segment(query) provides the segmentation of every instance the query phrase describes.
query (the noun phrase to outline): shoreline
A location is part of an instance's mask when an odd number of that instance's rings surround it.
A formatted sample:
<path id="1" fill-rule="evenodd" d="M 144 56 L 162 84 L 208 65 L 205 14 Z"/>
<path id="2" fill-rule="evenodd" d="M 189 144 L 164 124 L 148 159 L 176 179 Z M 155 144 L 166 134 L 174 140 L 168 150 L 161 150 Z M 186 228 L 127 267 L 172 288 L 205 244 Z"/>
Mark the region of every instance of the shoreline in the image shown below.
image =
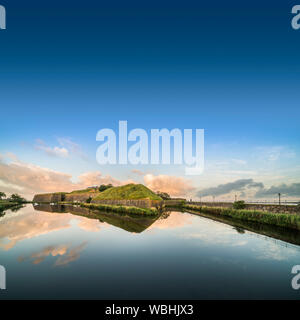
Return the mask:
<path id="1" fill-rule="evenodd" d="M 300 215 L 295 214 L 277 213 L 272 213 L 264 211 L 255 210 L 239 209 L 225 208 L 215 207 L 211 207 L 192 205 L 183 204 L 182 206 L 178 206 L 178 208 L 189 210 L 205 214 L 210 214 L 216 216 L 228 217 L 237 220 L 257 223 L 267 225 L 279 227 L 289 229 L 300 231 Z"/>

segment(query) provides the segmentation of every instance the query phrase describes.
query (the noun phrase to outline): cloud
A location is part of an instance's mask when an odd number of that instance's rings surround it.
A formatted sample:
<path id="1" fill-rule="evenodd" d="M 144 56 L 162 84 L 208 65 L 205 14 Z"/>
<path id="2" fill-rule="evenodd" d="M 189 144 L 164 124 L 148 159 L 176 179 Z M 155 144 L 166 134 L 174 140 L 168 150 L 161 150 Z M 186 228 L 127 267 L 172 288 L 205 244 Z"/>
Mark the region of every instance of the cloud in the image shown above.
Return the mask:
<path id="1" fill-rule="evenodd" d="M 80 145 L 74 142 L 69 138 L 57 138 L 57 139 L 59 146 L 49 147 L 44 141 L 40 139 L 37 139 L 36 142 L 35 148 L 44 152 L 48 155 L 53 157 L 57 157 L 66 158 L 72 155 L 75 155 L 83 159 L 83 160 L 87 160 L 87 156 L 83 151 Z"/>
<path id="2" fill-rule="evenodd" d="M 20 161 L 7 163 L 0 161 L 0 180 L 9 187 L 10 191 L 16 190 L 16 192 L 20 192 L 20 187 L 23 193 L 28 194 L 32 194 L 38 192 L 44 192 L 67 191 L 71 191 L 74 185 L 71 181 L 71 175 L 44 168 L 30 164 L 21 162 Z"/>
<path id="3" fill-rule="evenodd" d="M 95 171 L 93 172 L 88 172 L 81 175 L 78 178 L 79 181 L 78 186 L 86 187 L 93 186 L 97 186 L 103 184 L 112 184 L 115 186 L 121 185 L 125 183 L 129 183 L 133 181 L 125 181 L 123 182 L 112 177 L 108 175 L 103 176 L 101 172 L 99 171 Z"/>
<path id="4" fill-rule="evenodd" d="M 253 179 L 241 179 L 225 184 L 221 184 L 216 187 L 213 187 L 204 189 L 197 192 L 197 196 L 201 197 L 212 196 L 219 196 L 227 194 L 233 191 L 243 191 L 247 188 L 263 188 L 264 186 L 262 183 L 258 182 L 254 182 Z"/>
<path id="5" fill-rule="evenodd" d="M 0 159 L 0 180 L 1 190 L 8 193 L 12 193 L 14 192 L 21 193 L 23 196 L 30 197 L 37 193 L 56 192 L 62 192 L 64 191 L 69 192 L 76 189 L 82 189 L 91 186 L 111 183 L 114 185 L 120 185 L 132 182 L 132 180 L 126 181 L 122 181 L 115 179 L 108 175 L 102 175 L 102 173 L 98 171 L 84 173 L 78 177 L 78 182 L 76 183 L 72 182 L 72 176 L 68 174 L 40 167 L 35 165 L 22 162 L 17 160 L 7 163 Z"/>
<path id="6" fill-rule="evenodd" d="M 66 158 L 69 156 L 69 152 L 66 148 L 62 147 L 56 147 L 58 146 L 53 147 L 47 146 L 44 141 L 43 141 L 39 139 L 37 140 L 36 149 L 43 151 L 50 156 L 57 157 Z"/>
<path id="7" fill-rule="evenodd" d="M 145 173 L 137 169 L 133 169 L 131 172 L 137 175 L 141 176 L 145 175 L 143 174 Z"/>
<path id="8" fill-rule="evenodd" d="M 144 176 L 144 181 L 147 187 L 154 191 L 158 191 L 165 192 L 171 195 L 172 196 L 186 196 L 187 194 L 195 189 L 190 181 L 180 177 L 171 176 L 163 175 L 158 175 L 156 176 L 152 174 L 148 174 Z"/>
<path id="9" fill-rule="evenodd" d="M 68 149 L 70 153 L 78 156 L 84 160 L 87 160 L 87 156 L 83 151 L 80 145 L 74 142 L 69 138 L 59 138 L 57 139 L 60 145 Z"/>
<path id="10" fill-rule="evenodd" d="M 274 162 L 282 158 L 284 158 L 288 159 L 293 158 L 296 156 L 295 152 L 287 147 L 283 146 L 266 146 L 262 147 L 257 147 L 256 149 L 258 152 L 258 157 L 262 159 L 270 162 Z"/>
<path id="11" fill-rule="evenodd" d="M 294 184 L 286 185 L 288 184 L 283 184 L 276 186 L 272 186 L 269 188 L 263 188 L 259 190 L 258 191 L 255 195 L 255 197 L 260 198 L 264 197 L 275 196 L 279 193 L 284 196 L 290 196 L 290 197 L 294 196 L 299 197 L 300 195 L 300 183 L 292 183 Z"/>

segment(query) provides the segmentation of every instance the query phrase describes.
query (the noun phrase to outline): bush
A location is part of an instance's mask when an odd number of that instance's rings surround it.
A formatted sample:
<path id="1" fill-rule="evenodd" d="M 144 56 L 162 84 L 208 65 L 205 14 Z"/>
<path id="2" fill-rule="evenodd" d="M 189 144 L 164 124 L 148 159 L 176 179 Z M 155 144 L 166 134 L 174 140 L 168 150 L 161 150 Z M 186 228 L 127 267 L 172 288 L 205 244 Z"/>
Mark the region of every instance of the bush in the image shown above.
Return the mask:
<path id="1" fill-rule="evenodd" d="M 170 200 L 171 198 L 169 194 L 164 192 L 158 192 L 160 191 L 156 192 L 156 194 L 164 200 Z"/>
<path id="2" fill-rule="evenodd" d="M 89 197 L 86 201 L 86 203 L 91 203 L 92 197 Z"/>
<path id="3" fill-rule="evenodd" d="M 16 194 L 12 194 L 10 198 L 9 197 L 9 201 L 20 203 L 25 203 L 26 201 L 26 199 L 22 198 L 20 195 Z"/>
<path id="4" fill-rule="evenodd" d="M 235 201 L 233 204 L 233 208 L 238 210 L 241 209 L 245 209 L 246 207 L 245 201 Z"/>
<path id="5" fill-rule="evenodd" d="M 101 185 L 98 190 L 100 191 L 98 192 L 102 192 L 108 189 L 113 187 L 113 185 L 111 184 L 107 184 L 109 185 Z"/>

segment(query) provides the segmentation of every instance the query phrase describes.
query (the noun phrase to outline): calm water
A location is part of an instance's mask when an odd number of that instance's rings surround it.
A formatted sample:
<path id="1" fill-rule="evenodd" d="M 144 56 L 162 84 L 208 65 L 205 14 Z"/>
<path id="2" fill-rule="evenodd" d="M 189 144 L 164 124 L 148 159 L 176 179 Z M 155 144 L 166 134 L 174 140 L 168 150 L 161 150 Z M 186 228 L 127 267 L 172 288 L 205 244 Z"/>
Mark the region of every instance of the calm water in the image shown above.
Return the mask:
<path id="1" fill-rule="evenodd" d="M 96 214 L 81 208 L 52 206 L 41 206 L 34 208 L 30 205 L 16 212 L 7 211 L 0 219 L 0 264 L 6 267 L 7 275 L 7 290 L 0 290 L 0 299 L 17 298 L 59 299 L 63 298 L 136 299 L 222 299 L 235 298 L 239 299 L 300 298 L 300 291 L 293 290 L 291 286 L 291 270 L 294 265 L 300 264 L 300 246 L 245 230 L 241 227 L 236 227 L 192 214 L 175 212 L 167 213 L 158 219 L 136 218 L 111 214 Z M 279 233 L 280 237 L 297 240 L 298 234 L 289 234 Z"/>

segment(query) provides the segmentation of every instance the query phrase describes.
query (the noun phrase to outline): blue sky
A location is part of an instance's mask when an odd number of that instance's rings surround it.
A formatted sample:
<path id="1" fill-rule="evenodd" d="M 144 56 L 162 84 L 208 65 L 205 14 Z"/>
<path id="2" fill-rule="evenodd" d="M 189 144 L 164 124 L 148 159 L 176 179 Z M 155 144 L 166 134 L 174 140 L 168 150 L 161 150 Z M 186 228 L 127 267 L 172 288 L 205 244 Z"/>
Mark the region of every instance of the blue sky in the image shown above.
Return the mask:
<path id="1" fill-rule="evenodd" d="M 300 32 L 291 28 L 291 10 L 296 1 L 253 1 L 247 4 L 236 1 L 163 1 L 142 2 L 138 1 L 63 1 L 9 1 L 1 0 L 7 11 L 7 30 L 0 30 L 0 102 L 2 119 L 0 129 L 0 152 L 6 165 L 13 160 L 6 153 L 13 153 L 23 165 L 34 165 L 70 175 L 72 181 L 77 181 L 79 176 L 87 172 L 99 171 L 118 180 L 134 179 L 144 183 L 143 177 L 132 174 L 131 169 L 138 169 L 153 176 L 164 175 L 186 178 L 182 167 L 100 167 L 96 162 L 95 155 L 98 144 L 94 139 L 98 130 L 106 127 L 117 128 L 118 120 L 127 120 L 130 128 L 169 128 L 205 128 L 205 175 L 191 178 L 190 183 L 196 190 L 247 178 L 264 183 L 266 187 L 283 183 L 291 184 L 299 182 L 299 66 Z M 2 184 L 9 192 L 17 186 L 30 194 L 28 186 L 2 174 Z M 68 157 L 50 155 L 44 151 L 55 147 L 68 149 Z M 64 139 L 77 145 L 61 145 L 58 140 Z M 38 139 L 43 141 L 44 148 L 38 143 Z M 192 196 L 190 189 L 186 194 Z"/>

